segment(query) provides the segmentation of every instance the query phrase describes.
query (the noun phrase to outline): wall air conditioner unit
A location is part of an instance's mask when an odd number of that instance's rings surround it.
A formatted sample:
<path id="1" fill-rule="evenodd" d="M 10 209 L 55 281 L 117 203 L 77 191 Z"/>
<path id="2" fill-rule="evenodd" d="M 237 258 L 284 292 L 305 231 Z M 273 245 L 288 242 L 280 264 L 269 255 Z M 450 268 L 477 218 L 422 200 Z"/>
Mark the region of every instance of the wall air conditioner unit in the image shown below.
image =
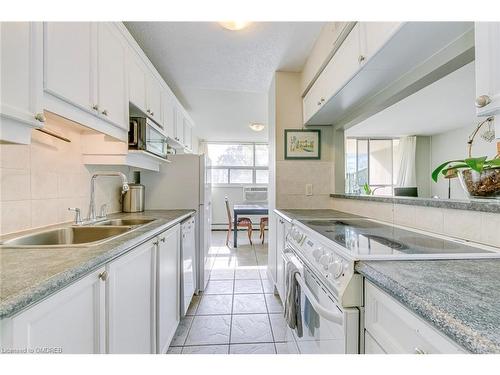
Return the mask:
<path id="1" fill-rule="evenodd" d="M 244 187 L 244 198 L 246 202 L 266 202 L 268 198 L 268 191 L 267 187 Z"/>

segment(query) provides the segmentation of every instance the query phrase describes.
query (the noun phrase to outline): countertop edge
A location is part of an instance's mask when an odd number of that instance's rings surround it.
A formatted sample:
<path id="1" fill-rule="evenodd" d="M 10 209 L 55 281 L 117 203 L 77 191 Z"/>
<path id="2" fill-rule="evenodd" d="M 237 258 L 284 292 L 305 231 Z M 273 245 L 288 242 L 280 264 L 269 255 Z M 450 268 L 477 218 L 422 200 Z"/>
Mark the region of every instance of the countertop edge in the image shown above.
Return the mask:
<path id="1" fill-rule="evenodd" d="M 379 271 L 370 266 L 369 262 L 361 261 L 356 263 L 355 269 L 368 280 L 389 294 L 405 307 L 432 326 L 451 340 L 469 352 L 479 354 L 498 353 L 500 350 L 498 344 L 489 340 L 460 321 L 446 312 L 434 306 L 429 302 L 415 294 L 409 289 L 405 288 L 382 272 Z"/>
<path id="2" fill-rule="evenodd" d="M 41 283 L 23 290 L 14 296 L 1 302 L 0 305 L 0 320 L 6 319 L 10 318 L 44 299 L 47 298 L 80 279 L 112 260 L 128 252 L 137 246 L 158 234 L 172 227 L 195 214 L 196 210 L 185 210 L 190 212 L 183 214 L 178 217 L 156 227 L 147 232 L 140 234 L 136 238 L 126 241 L 123 245 L 119 245 L 92 259 L 86 262 L 50 277 Z"/>
<path id="3" fill-rule="evenodd" d="M 500 213 L 500 201 L 489 199 L 464 201 L 466 200 L 444 200 L 428 198 L 395 197 L 375 196 L 358 195 L 346 194 L 330 194 L 331 198 L 349 199 L 379 202 L 427 207 L 453 209 L 472 211 L 495 213 Z"/>

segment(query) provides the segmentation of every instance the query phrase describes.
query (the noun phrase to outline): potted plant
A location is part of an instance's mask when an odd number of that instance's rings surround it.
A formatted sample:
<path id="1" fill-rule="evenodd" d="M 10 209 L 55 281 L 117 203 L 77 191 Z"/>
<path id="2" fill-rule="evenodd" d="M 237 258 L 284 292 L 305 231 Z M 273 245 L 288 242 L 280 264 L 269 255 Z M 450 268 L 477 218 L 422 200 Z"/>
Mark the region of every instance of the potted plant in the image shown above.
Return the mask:
<path id="1" fill-rule="evenodd" d="M 469 198 L 495 198 L 500 197 L 500 158 L 495 158 L 488 160 L 486 156 L 471 158 L 460 160 L 452 160 L 441 164 L 432 172 L 432 178 L 436 183 L 440 174 L 448 178 L 452 178 L 458 176 L 464 191 L 468 194 Z"/>

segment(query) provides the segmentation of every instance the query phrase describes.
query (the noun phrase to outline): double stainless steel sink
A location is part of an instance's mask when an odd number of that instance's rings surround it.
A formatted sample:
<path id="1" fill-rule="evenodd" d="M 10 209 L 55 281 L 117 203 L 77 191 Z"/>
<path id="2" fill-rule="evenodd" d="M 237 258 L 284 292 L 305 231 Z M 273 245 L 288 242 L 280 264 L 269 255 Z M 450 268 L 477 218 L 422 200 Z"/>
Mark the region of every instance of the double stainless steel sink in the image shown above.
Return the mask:
<path id="1" fill-rule="evenodd" d="M 112 219 L 89 225 L 79 226 L 74 226 L 50 230 L 29 234 L 3 241 L 1 245 L 7 247 L 74 247 L 95 244 L 107 241 L 135 229 L 140 226 L 147 224 L 155 220 L 153 219 Z"/>

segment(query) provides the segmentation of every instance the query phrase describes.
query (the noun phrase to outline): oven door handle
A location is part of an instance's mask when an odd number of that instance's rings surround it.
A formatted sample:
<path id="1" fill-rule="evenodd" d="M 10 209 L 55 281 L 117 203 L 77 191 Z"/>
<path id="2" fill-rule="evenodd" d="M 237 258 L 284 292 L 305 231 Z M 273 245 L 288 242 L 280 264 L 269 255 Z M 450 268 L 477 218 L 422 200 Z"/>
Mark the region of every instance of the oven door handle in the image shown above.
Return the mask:
<path id="1" fill-rule="evenodd" d="M 300 286 L 301 286 L 302 290 L 307 297 L 312 306 L 317 313 L 324 318 L 332 322 L 342 325 L 343 323 L 343 314 L 338 311 L 332 311 L 327 309 L 323 307 L 309 289 L 306 284 L 304 280 L 300 274 L 296 274 L 295 277 Z"/>

